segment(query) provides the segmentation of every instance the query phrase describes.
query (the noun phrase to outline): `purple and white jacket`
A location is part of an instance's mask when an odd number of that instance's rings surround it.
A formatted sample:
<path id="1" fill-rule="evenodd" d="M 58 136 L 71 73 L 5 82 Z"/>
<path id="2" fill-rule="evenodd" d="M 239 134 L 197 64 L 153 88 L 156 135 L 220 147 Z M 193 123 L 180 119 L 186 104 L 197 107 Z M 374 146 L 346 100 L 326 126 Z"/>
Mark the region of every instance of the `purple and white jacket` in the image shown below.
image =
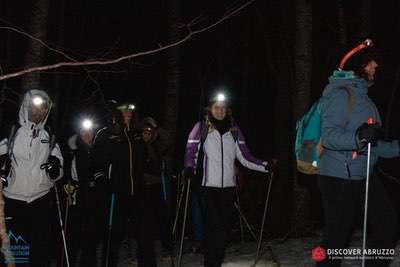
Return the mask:
<path id="1" fill-rule="evenodd" d="M 234 163 L 237 158 L 243 166 L 256 171 L 267 172 L 265 169 L 267 162 L 256 159 L 250 153 L 245 143 L 244 137 L 238 126 L 236 126 L 238 134 L 236 143 L 230 130 L 221 136 L 217 130 L 213 130 L 209 131 L 203 145 L 204 154 L 203 163 L 203 171 L 202 186 L 222 188 L 236 186 L 235 172 Z M 201 124 L 199 121 L 194 127 L 189 135 L 188 141 L 186 147 L 184 165 L 185 168 L 190 167 L 196 168 L 197 161 L 201 143 Z"/>

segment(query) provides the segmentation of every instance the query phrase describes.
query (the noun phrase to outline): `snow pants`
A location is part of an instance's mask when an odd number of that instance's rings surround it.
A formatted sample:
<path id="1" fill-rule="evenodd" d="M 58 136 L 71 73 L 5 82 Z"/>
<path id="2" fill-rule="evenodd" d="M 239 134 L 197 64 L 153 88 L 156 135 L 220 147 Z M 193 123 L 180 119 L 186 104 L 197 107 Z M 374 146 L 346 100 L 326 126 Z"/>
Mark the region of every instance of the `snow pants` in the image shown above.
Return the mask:
<path id="1" fill-rule="evenodd" d="M 202 187 L 201 200 L 204 222 L 204 267 L 220 267 L 222 264 L 224 259 L 226 246 L 229 240 L 229 235 L 232 224 L 232 218 L 234 207 L 235 191 L 235 187 L 223 188 Z"/>
<path id="2" fill-rule="evenodd" d="M 10 248 L 14 257 L 14 261 L 17 266 L 46 267 L 50 264 L 49 238 L 50 234 L 50 216 L 57 214 L 50 207 L 50 193 L 49 193 L 30 203 L 25 202 L 8 198 L 5 197 L 5 213 L 7 229 L 10 239 Z"/>
<path id="3" fill-rule="evenodd" d="M 319 184 L 321 192 L 325 224 L 322 245 L 325 249 L 334 249 L 347 248 L 359 207 L 364 207 L 365 181 L 349 180 L 326 176 L 319 176 Z M 398 229 L 398 214 L 385 189 L 382 182 L 378 176 L 374 175 L 370 177 L 369 192 L 368 220 L 367 243 L 367 248 L 390 249 L 395 247 L 395 240 Z M 317 264 L 317 266 L 340 266 L 342 260 L 331 260 L 327 257 L 325 260 Z M 389 266 L 390 260 L 377 260 L 366 261 L 366 266 Z"/>

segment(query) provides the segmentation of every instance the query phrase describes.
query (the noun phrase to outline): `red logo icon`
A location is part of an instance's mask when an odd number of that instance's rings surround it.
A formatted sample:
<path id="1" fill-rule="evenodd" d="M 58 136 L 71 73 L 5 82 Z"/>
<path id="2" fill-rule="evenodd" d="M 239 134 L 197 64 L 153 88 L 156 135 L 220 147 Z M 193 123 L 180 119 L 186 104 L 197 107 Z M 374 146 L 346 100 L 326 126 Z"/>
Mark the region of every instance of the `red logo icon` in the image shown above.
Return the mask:
<path id="1" fill-rule="evenodd" d="M 316 247 L 312 249 L 312 259 L 317 262 L 320 262 L 326 259 L 326 250 L 324 248 L 320 247 Z"/>

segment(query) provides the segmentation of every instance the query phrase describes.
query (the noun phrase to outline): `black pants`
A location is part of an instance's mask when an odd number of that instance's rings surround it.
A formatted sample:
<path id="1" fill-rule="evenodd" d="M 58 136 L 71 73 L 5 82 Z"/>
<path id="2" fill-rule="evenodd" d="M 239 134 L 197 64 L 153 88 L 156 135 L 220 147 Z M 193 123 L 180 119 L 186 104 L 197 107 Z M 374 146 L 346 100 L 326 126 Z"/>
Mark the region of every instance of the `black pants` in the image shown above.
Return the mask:
<path id="1" fill-rule="evenodd" d="M 108 224 L 109 223 L 110 203 L 111 195 L 107 203 L 107 227 L 104 246 L 103 257 L 103 265 L 105 266 L 106 261 L 107 247 L 108 240 L 110 237 L 110 248 L 109 257 L 110 267 L 116 267 L 118 264 L 119 253 L 121 249 L 122 242 L 127 235 L 131 220 L 133 217 L 133 213 L 135 209 L 134 205 L 136 201 L 133 197 L 127 196 L 120 194 L 116 193 L 115 198 L 115 202 L 113 210 L 113 217 L 112 221 L 111 234 L 109 232 L 110 230 Z"/>
<path id="2" fill-rule="evenodd" d="M 97 258 L 96 247 L 101 241 L 105 245 L 106 229 L 106 224 L 108 205 L 108 199 L 105 190 L 82 188 L 78 193 L 78 201 L 76 206 L 70 206 L 70 216 L 67 234 L 67 238 L 70 249 L 70 261 L 73 263 L 80 248 L 82 251 L 79 266 L 84 267 L 93 267 L 97 266 Z"/>
<path id="3" fill-rule="evenodd" d="M 17 266 L 46 267 L 50 265 L 49 254 L 49 236 L 50 234 L 49 229 L 51 216 L 55 215 L 54 210 L 50 208 L 50 192 L 48 194 L 30 203 L 25 202 L 8 198 L 5 198 L 5 214 L 8 219 L 6 220 L 7 230 L 13 234 L 15 238 L 10 238 L 10 243 Z M 17 263 L 24 261 L 25 255 L 29 258 L 30 265 L 27 263 Z M 13 246 L 20 246 L 22 245 L 26 248 L 13 250 Z M 17 254 L 23 252 L 24 255 L 19 255 Z M 18 237 L 22 238 L 23 240 L 19 239 Z"/>
<path id="4" fill-rule="evenodd" d="M 221 188 L 203 187 L 201 194 L 201 203 L 203 212 L 204 224 L 204 267 L 221 267 L 225 254 L 225 249 L 228 243 L 229 233 L 231 229 L 231 221 L 234 207 L 235 187 L 225 188 Z"/>
<path id="5" fill-rule="evenodd" d="M 146 195 L 142 192 L 134 196 L 126 196 L 116 195 L 114 212 L 114 216 L 111 235 L 110 267 L 116 267 L 118 264 L 118 259 L 123 239 L 128 235 L 129 228 L 133 228 L 133 233 L 135 236 L 137 244 L 137 249 L 136 253 L 139 267 L 157 267 L 156 260 L 153 241 L 154 241 L 153 230 L 147 218 L 149 218 L 145 213 L 153 211 L 147 206 Z"/>
<path id="6" fill-rule="evenodd" d="M 325 226 L 322 244 L 323 248 L 346 248 L 350 238 L 356 216 L 361 203 L 363 208 L 365 190 L 365 181 L 346 180 L 322 175 L 319 179 L 319 183 L 324 211 Z M 395 238 L 398 228 L 398 216 L 396 211 L 393 206 L 379 177 L 371 175 L 369 189 L 368 224 L 367 247 L 372 248 L 390 249 L 395 247 Z M 376 260 L 366 262 L 367 266 L 388 266 L 390 261 Z M 317 266 L 340 266 L 341 260 L 332 260 L 327 259 Z"/>

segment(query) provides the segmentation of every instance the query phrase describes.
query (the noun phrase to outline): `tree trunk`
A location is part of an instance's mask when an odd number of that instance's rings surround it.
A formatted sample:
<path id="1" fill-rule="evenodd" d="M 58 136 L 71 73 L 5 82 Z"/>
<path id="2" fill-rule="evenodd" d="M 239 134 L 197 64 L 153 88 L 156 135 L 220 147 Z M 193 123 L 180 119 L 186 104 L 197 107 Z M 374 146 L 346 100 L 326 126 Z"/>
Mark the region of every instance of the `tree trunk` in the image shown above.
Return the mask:
<path id="1" fill-rule="evenodd" d="M 55 132 L 60 132 L 61 129 L 65 129 L 68 113 L 63 111 L 67 108 L 66 105 L 60 105 L 60 99 L 62 99 L 64 103 L 68 103 L 69 97 L 71 93 L 70 90 L 60 90 L 62 78 L 62 73 L 56 73 L 54 81 L 54 86 L 52 89 L 52 93 L 53 101 L 55 104 L 52 110 L 52 125 L 54 128 Z M 57 43 L 59 47 L 63 47 L 65 38 L 64 34 L 65 32 L 65 0 L 58 0 L 59 6 L 58 10 L 59 17 L 57 29 L 58 34 L 57 37 Z"/>
<path id="2" fill-rule="evenodd" d="M 296 0 L 296 26 L 294 60 L 295 66 L 295 85 L 293 94 L 293 126 L 306 110 L 309 105 L 310 100 L 311 88 L 312 58 L 312 1 L 308 0 Z M 310 192 L 306 186 L 301 186 L 296 170 L 294 170 L 295 177 L 294 182 L 294 199 L 292 225 L 297 232 L 303 233 L 309 229 L 310 225 L 311 204 L 310 197 Z"/>
<path id="3" fill-rule="evenodd" d="M 46 41 L 47 31 L 47 25 L 49 5 L 49 0 L 36 0 L 32 2 L 32 11 L 28 31 L 30 34 L 41 40 Z M 25 58 L 25 68 L 42 65 L 44 61 L 44 48 L 41 44 L 36 41 L 29 39 L 28 47 Z M 21 87 L 25 90 L 27 89 L 38 88 L 40 81 L 40 72 L 35 72 L 23 76 L 22 81 Z"/>
<path id="4" fill-rule="evenodd" d="M 181 79 L 180 56 L 179 46 L 177 46 L 168 50 L 167 61 L 167 65 L 168 69 L 167 74 L 168 84 L 165 99 L 165 111 L 163 123 L 163 127 L 168 133 L 169 143 L 171 147 L 166 156 L 167 164 L 170 170 L 173 167 L 174 149 L 176 141 L 177 121 L 178 117 L 180 88 Z M 168 0 L 168 39 L 169 43 L 175 42 L 179 39 L 180 35 L 179 22 L 180 0 Z"/>
<path id="5" fill-rule="evenodd" d="M 273 126 L 273 157 L 279 160 L 278 168 L 272 189 L 270 215 L 271 213 L 271 231 L 277 234 L 285 234 L 290 228 L 289 214 L 291 210 L 292 194 L 291 183 L 293 175 L 293 171 L 292 140 L 293 132 L 291 111 L 292 107 L 292 90 L 294 82 L 293 65 L 293 59 L 290 47 L 291 37 L 291 29 L 289 21 L 284 17 L 288 15 L 288 11 L 282 1 L 274 0 L 276 1 L 258 2 L 257 5 L 264 5 L 256 8 L 257 16 L 257 21 L 265 30 L 265 34 L 263 39 L 266 50 L 269 76 L 274 77 L 274 80 L 270 82 L 274 85 L 275 96 L 274 100 Z M 272 19 L 276 17 L 276 11 L 281 14 L 278 19 Z M 267 15 L 261 11 L 265 8 Z M 282 118 L 283 114 L 288 117 Z"/>

